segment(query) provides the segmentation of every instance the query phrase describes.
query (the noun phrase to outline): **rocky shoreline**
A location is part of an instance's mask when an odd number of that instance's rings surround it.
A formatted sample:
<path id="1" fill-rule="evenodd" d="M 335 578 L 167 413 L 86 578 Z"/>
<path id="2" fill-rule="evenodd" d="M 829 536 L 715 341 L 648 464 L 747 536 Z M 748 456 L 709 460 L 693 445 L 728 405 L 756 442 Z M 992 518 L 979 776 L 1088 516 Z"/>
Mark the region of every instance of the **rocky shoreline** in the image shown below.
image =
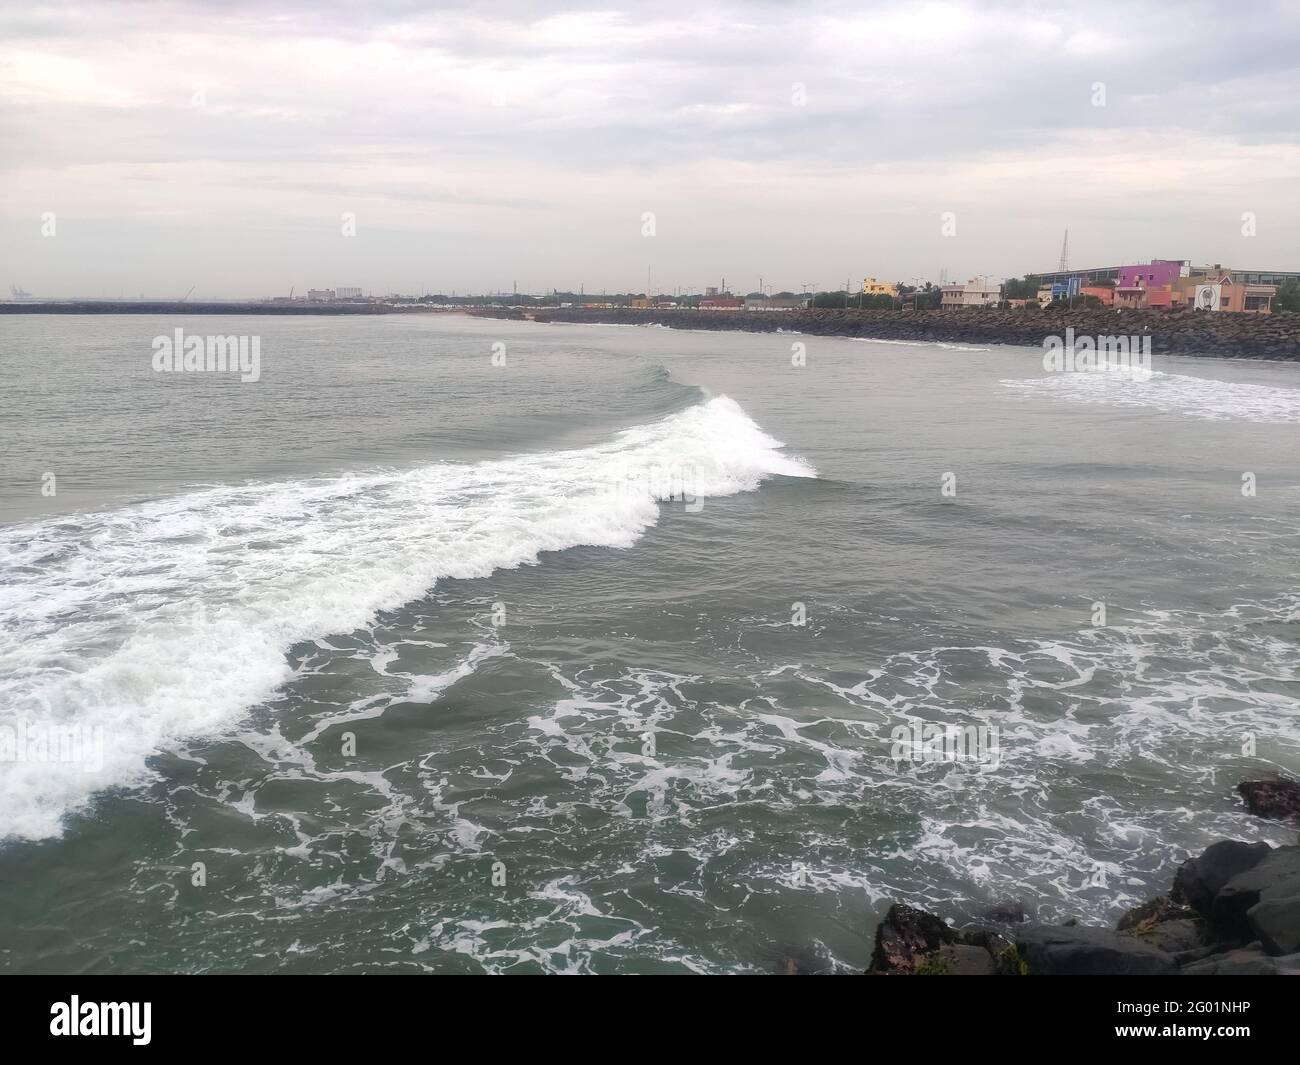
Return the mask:
<path id="1" fill-rule="evenodd" d="M 868 975 L 1300 975 L 1300 845 L 1273 847 L 1266 843 L 1224 839 L 1178 867 L 1169 892 L 1125 913 L 1114 929 L 1084 926 L 1071 921 L 1057 926 L 1028 922 L 1019 906 L 1005 906 L 986 914 L 983 921 L 958 930 L 936 915 L 905 904 L 892 904 L 877 928 Z M 1300 825 L 1300 783 L 1283 779 L 1244 782 L 1238 788 L 1252 813 Z"/>
<path id="2" fill-rule="evenodd" d="M 537 310 L 530 317 L 541 323 L 652 325 L 683 329 L 764 332 L 788 331 L 817 336 L 834 336 L 912 341 L 1042 346 L 1045 337 L 1064 334 L 1071 327 L 1077 336 L 1150 336 L 1152 353 L 1288 360 L 1300 360 L 1300 314 L 1285 312 L 1270 315 L 1116 310 L 1108 308 L 1068 309 L 1054 306 L 1042 311 L 981 309 L 915 310 L 821 310 L 778 312 L 729 312 L 668 309 L 662 310 L 557 308 Z M 523 319 L 523 311 L 475 312 L 481 316 Z"/>
<path id="3" fill-rule="evenodd" d="M 404 306 L 367 302 L 304 302 L 229 301 L 217 302 L 174 300 L 143 301 L 72 300 L 23 303 L 0 303 L 0 314 L 155 315 L 159 314 L 210 315 L 272 315 L 283 316 L 380 315 L 415 313 L 450 313 L 441 309 L 418 306 Z"/>

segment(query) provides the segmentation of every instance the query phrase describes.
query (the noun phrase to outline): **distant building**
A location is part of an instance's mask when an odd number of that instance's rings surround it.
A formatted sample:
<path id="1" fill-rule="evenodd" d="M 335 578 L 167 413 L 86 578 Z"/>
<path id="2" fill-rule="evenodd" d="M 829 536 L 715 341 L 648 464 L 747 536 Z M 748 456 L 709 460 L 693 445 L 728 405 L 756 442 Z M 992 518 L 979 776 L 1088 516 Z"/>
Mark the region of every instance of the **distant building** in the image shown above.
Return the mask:
<path id="1" fill-rule="evenodd" d="M 863 279 L 862 290 L 863 295 L 883 295 L 895 299 L 898 295 L 898 288 L 896 284 L 888 282 L 882 282 L 873 277 L 868 277 Z"/>
<path id="2" fill-rule="evenodd" d="M 1080 294 L 1083 284 L 1083 279 L 1077 275 L 1050 283 L 1050 292 L 1051 300 L 1069 299 Z"/>
<path id="3" fill-rule="evenodd" d="M 651 309 L 654 305 L 653 300 L 646 298 L 632 298 L 629 305 L 634 309 Z"/>
<path id="4" fill-rule="evenodd" d="M 804 309 L 805 300 L 799 297 L 783 297 L 767 296 L 768 297 L 745 298 L 743 308 L 747 311 L 783 311 Z"/>
<path id="5" fill-rule="evenodd" d="M 699 309 L 703 310 L 726 311 L 738 311 L 744 308 L 744 301 L 739 298 L 727 296 L 717 296 L 702 299 L 699 304 Z"/>
<path id="6" fill-rule="evenodd" d="M 1079 297 L 1091 296 L 1108 306 L 1114 302 L 1114 288 L 1103 284 L 1089 284 L 1083 275 L 1073 275 L 1040 285 L 1037 296 L 1039 304 L 1044 307 L 1053 302 L 1060 300 L 1070 301 Z"/>
<path id="7" fill-rule="evenodd" d="M 1114 294 L 1114 306 L 1127 309 L 1156 308 L 1169 308 L 1172 304 L 1174 282 L 1189 275 L 1190 263 L 1186 260 L 1156 260 L 1147 263 L 1120 267 Z"/>
<path id="8" fill-rule="evenodd" d="M 336 298 L 336 294 L 334 290 L 326 289 L 309 289 L 307 295 L 308 301 L 331 301 Z"/>
<path id="9" fill-rule="evenodd" d="M 1054 272 L 1037 272 L 1032 275 L 1044 284 L 1065 280 L 1072 276 L 1080 276 L 1086 285 L 1105 280 L 1120 282 L 1122 271 L 1129 271 L 1125 278 L 1131 283 L 1139 276 L 1148 286 L 1156 283 L 1156 279 L 1142 275 L 1157 273 L 1150 267 L 1156 264 L 1176 262 L 1187 269 L 1186 274 L 1180 271 L 1178 276 L 1187 276 L 1198 271 L 1207 272 L 1219 271 L 1223 269 L 1219 263 L 1211 267 L 1192 267 L 1190 260 L 1152 260 L 1151 264 L 1128 266 L 1112 266 L 1081 270 Z M 1284 280 L 1292 278 L 1300 279 L 1300 271 L 1290 271 L 1247 269 L 1233 269 L 1232 274 L 1239 283 L 1280 285 Z"/>
<path id="10" fill-rule="evenodd" d="M 980 307 L 997 306 L 1001 299 L 1001 284 L 991 284 L 987 278 L 976 278 L 963 283 L 948 283 L 941 287 L 941 308 L 948 309 L 967 307 Z"/>
<path id="11" fill-rule="evenodd" d="M 1190 272 L 1190 262 L 1186 260 L 1163 260 L 1155 259 L 1148 263 L 1120 267 L 1117 282 L 1117 288 L 1132 286 L 1140 282 L 1148 288 L 1157 288 L 1170 285 L 1179 277 L 1186 277 Z"/>
<path id="12" fill-rule="evenodd" d="M 1041 283 L 1048 284 L 1067 280 L 1072 277 L 1079 277 L 1084 285 L 1092 284 L 1104 280 L 1114 281 L 1118 279 L 1121 266 L 1107 266 L 1089 269 L 1041 272 L 1035 272 L 1030 275 L 1038 279 Z"/>
<path id="13" fill-rule="evenodd" d="M 357 299 L 362 298 L 363 294 L 361 287 L 339 287 L 334 291 L 338 299 Z"/>
<path id="14" fill-rule="evenodd" d="M 1240 272 L 1220 269 L 1216 272 L 1212 269 L 1194 270 L 1189 277 L 1181 278 L 1175 283 L 1172 295 L 1172 308 L 1235 313 L 1271 314 L 1272 302 L 1277 290 L 1277 285 L 1253 283 L 1244 279 Z"/>

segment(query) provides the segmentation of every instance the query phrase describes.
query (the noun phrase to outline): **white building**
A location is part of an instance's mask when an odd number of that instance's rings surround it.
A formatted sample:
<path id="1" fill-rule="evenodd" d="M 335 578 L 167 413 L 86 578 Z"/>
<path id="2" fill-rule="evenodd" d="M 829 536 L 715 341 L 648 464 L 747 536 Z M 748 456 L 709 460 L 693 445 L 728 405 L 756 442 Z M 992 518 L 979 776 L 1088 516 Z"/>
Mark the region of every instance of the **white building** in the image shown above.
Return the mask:
<path id="1" fill-rule="evenodd" d="M 986 276 L 969 280 L 964 283 L 950 283 L 942 286 L 941 307 L 945 309 L 967 307 L 979 307 L 996 306 L 1001 298 L 1001 286 L 997 283 L 992 283 Z"/>
<path id="2" fill-rule="evenodd" d="M 335 292 L 338 299 L 358 299 L 362 297 L 363 293 L 361 287 L 338 287 Z"/>

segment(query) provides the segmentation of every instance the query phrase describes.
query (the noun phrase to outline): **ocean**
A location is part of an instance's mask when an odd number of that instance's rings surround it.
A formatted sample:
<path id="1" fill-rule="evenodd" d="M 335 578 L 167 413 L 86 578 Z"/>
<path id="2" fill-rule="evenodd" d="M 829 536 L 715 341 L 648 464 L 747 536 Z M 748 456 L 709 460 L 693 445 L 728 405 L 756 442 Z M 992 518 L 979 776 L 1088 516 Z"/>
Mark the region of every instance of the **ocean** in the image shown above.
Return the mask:
<path id="1" fill-rule="evenodd" d="M 1152 374 L 1045 372 L 1040 349 L 500 321 L 459 317 L 0 317 L 0 970 L 10 972 L 853 972 L 866 968 L 875 923 L 892 900 L 960 921 L 1012 904 L 1043 920 L 1107 921 L 1167 887 L 1173 864 L 1222 837 L 1292 842 L 1295 829 L 1248 816 L 1232 792 L 1238 780 L 1300 769 L 1300 474 L 1300 365 L 1155 356 Z M 152 343 L 175 331 L 258 338 L 260 374 L 155 371 Z"/>

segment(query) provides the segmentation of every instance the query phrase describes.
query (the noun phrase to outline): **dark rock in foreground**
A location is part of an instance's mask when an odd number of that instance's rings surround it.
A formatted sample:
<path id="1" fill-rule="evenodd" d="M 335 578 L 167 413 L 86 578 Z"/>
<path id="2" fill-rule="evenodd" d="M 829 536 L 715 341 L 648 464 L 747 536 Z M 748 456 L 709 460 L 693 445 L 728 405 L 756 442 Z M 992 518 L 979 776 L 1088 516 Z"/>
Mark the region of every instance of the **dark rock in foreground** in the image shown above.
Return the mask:
<path id="1" fill-rule="evenodd" d="M 1184 901 L 1204 917 L 1209 919 L 1214 898 L 1232 878 L 1253 868 L 1268 854 L 1271 848 L 1264 842 L 1249 844 L 1239 841 L 1221 841 L 1211 846 L 1197 858 L 1187 860 L 1179 869 L 1176 875 L 1172 894 L 1175 901 Z"/>
<path id="2" fill-rule="evenodd" d="M 1029 925 L 1016 933 L 1016 948 L 1033 975 L 1165 975 L 1175 973 L 1177 966 L 1171 955 L 1132 936 L 1099 928 L 1081 926 L 1063 927 Z"/>
<path id="3" fill-rule="evenodd" d="M 1184 966 L 1180 971 L 1185 975 L 1300 975 L 1300 953 L 1272 958 L 1255 944 L 1210 956 L 1201 961 Z"/>
<path id="4" fill-rule="evenodd" d="M 955 943 L 958 937 L 940 918 L 914 907 L 896 904 L 891 906 L 884 919 L 877 928 L 870 969 L 874 973 L 915 974 L 918 965 L 943 946 Z"/>
<path id="5" fill-rule="evenodd" d="M 1294 944 L 1288 949 L 1283 945 L 1269 952 L 1286 953 L 1300 949 L 1300 845 L 1270 850 L 1255 866 L 1231 878 L 1215 896 L 1211 908 L 1211 921 L 1220 935 L 1245 940 L 1266 938 L 1257 925 L 1263 922 L 1268 930 L 1269 941 Z"/>
<path id="6" fill-rule="evenodd" d="M 1258 816 L 1300 824 L 1300 782 L 1283 778 L 1247 781 L 1238 784 L 1237 790 L 1243 797 L 1250 812 Z"/>
<path id="7" fill-rule="evenodd" d="M 893 904 L 878 928 L 869 973 L 924 975 L 1300 975 L 1300 846 L 1271 847 L 1265 843 L 1222 840 L 1180 866 L 1170 895 L 1156 898 L 1125 914 L 1114 931 L 1070 922 L 1061 925 L 1019 924 L 997 930 L 986 928 L 955 930 L 937 916 L 909 906 Z"/>

